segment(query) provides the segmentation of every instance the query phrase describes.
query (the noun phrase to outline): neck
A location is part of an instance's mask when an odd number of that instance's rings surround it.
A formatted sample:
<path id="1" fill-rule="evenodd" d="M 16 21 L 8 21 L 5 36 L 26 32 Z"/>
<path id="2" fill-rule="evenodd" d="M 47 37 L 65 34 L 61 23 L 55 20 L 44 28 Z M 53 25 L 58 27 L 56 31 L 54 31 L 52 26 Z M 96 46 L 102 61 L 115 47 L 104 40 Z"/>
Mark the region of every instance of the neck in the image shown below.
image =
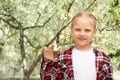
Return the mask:
<path id="1" fill-rule="evenodd" d="M 91 49 L 93 47 L 91 45 L 87 46 L 81 46 L 75 45 L 75 49 L 76 48 L 79 50 L 83 51 L 87 51 Z"/>

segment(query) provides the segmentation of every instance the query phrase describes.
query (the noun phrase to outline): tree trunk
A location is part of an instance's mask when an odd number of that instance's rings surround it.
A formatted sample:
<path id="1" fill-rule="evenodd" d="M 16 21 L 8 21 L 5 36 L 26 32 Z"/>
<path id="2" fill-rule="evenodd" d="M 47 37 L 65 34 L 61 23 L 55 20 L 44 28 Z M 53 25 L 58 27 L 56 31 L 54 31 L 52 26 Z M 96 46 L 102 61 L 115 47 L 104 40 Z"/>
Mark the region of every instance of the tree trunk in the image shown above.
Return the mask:
<path id="1" fill-rule="evenodd" d="M 23 80 L 30 80 L 30 75 L 26 74 L 24 74 Z"/>

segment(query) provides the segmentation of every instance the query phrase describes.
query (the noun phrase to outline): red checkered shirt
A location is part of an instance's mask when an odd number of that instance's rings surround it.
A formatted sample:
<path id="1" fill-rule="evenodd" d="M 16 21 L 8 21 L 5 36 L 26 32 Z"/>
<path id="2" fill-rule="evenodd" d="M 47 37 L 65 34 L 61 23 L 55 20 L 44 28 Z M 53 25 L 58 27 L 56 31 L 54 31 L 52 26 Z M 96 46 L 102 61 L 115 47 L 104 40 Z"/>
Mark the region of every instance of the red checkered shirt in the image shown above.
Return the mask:
<path id="1" fill-rule="evenodd" d="M 72 60 L 72 48 L 69 49 L 61 53 L 60 54 L 57 61 L 54 61 L 56 62 L 43 58 L 41 66 L 40 74 L 41 80 L 74 80 L 74 75 L 75 75 L 73 71 Z M 97 75 L 96 76 L 96 80 L 113 80 L 112 75 L 113 77 L 113 74 L 112 65 L 111 65 L 109 57 L 104 53 L 99 51 L 96 49 L 94 49 L 95 56 L 96 68 Z"/>

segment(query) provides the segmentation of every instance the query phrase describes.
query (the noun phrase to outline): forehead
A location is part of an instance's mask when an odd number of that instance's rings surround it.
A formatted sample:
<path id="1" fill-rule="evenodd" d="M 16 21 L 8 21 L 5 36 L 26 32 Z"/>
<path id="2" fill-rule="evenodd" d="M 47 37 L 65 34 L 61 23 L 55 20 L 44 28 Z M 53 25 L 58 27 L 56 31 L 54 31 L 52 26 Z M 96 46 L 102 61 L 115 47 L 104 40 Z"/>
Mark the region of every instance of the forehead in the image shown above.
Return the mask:
<path id="1" fill-rule="evenodd" d="M 86 25 L 91 26 L 95 26 L 95 23 L 93 19 L 89 17 L 83 16 L 82 17 L 78 17 L 74 18 L 74 20 L 72 22 L 72 26 L 78 25 L 82 25 L 80 26 L 84 25 L 85 26 Z"/>

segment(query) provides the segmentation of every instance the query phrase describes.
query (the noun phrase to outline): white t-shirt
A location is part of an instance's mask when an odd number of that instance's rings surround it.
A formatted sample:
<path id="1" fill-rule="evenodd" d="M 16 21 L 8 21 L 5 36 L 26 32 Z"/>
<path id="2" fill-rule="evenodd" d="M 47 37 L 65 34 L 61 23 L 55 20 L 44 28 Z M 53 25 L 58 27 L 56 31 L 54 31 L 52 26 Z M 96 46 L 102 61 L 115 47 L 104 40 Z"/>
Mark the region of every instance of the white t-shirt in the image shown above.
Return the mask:
<path id="1" fill-rule="evenodd" d="M 95 59 L 95 55 L 93 51 L 93 49 L 92 49 L 88 51 L 84 51 L 84 52 L 79 50 L 74 47 L 72 51 L 72 56 L 73 60 L 72 58 L 73 68 L 74 76 L 75 80 L 96 80 L 96 74 Z"/>

